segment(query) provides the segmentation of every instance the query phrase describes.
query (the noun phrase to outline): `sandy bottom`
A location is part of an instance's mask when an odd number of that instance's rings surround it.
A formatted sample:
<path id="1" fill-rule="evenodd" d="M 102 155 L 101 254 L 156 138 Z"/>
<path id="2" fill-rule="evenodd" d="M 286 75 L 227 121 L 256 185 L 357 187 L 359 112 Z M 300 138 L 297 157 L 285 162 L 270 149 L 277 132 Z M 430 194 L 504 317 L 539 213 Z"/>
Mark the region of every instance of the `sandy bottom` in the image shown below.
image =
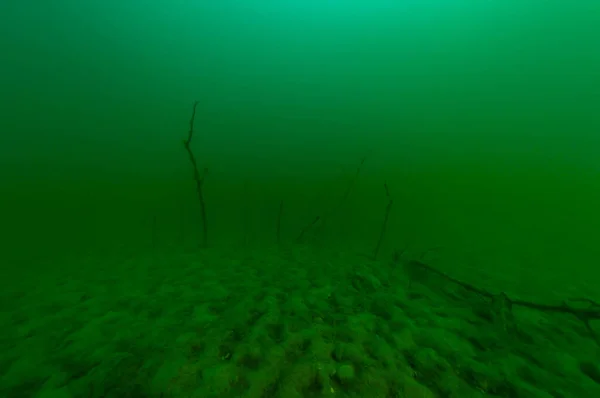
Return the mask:
<path id="1" fill-rule="evenodd" d="M 117 259 L 86 259 L 72 265 L 55 265 L 18 278 L 3 278 L 0 296 L 0 396 L 8 398 L 129 397 L 224 397 L 247 398 L 353 397 L 412 398 L 454 397 L 458 398 L 485 397 L 549 398 L 554 397 L 600 397 L 600 349 L 583 322 L 569 314 L 556 314 L 517 307 L 512 309 L 510 322 L 499 322 L 493 303 L 439 277 L 409 272 L 402 262 L 373 261 L 356 254 L 297 247 L 236 252 L 211 249 L 194 253 L 165 253 Z"/>

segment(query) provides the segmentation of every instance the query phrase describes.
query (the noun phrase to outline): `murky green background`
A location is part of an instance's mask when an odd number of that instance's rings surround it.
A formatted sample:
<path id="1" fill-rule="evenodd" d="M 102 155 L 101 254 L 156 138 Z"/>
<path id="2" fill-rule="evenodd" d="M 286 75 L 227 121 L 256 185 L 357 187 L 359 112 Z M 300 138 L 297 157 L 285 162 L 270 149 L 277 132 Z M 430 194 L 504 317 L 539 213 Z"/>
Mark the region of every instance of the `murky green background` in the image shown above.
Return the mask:
<path id="1" fill-rule="evenodd" d="M 200 232 L 199 211 L 190 166 L 183 147 L 193 100 L 199 101 L 194 150 L 201 166 L 210 168 L 205 185 L 211 245 L 272 244 L 279 201 L 284 200 L 282 239 L 292 242 L 304 225 L 339 202 L 363 155 L 367 158 L 353 192 L 313 239 L 318 243 L 370 249 L 375 245 L 386 204 L 383 182 L 387 182 L 395 201 L 382 254 L 404 245 L 415 252 L 440 245 L 484 266 L 559 272 L 589 280 L 598 269 L 600 210 L 600 3 L 591 1 L 398 1 L 392 2 L 292 1 L 270 2 L 246 1 L 3 1 L 0 5 L 0 137 L 2 249 L 10 264 L 33 264 L 35 260 L 151 247 L 153 238 L 161 245 L 196 245 Z"/>

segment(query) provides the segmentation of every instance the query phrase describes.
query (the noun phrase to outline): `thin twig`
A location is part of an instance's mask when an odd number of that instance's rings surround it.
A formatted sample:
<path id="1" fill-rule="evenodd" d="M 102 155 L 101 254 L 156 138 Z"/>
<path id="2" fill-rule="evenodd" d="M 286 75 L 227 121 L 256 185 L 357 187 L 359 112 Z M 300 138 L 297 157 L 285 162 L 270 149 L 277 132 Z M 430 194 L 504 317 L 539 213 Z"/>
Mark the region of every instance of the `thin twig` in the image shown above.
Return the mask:
<path id="1" fill-rule="evenodd" d="M 320 216 L 316 216 L 316 217 L 312 222 L 312 223 L 304 227 L 301 231 L 299 235 L 296 240 L 297 242 L 301 242 L 305 233 L 315 225 L 316 225 L 319 220 L 320 220 Z"/>
<path id="2" fill-rule="evenodd" d="M 196 111 L 199 101 L 195 101 L 193 105 L 192 114 L 190 119 L 188 135 L 187 139 L 183 141 L 184 146 L 189 156 L 190 161 L 193 167 L 194 179 L 196 182 L 197 193 L 200 205 L 203 233 L 202 240 L 202 246 L 207 247 L 207 233 L 206 210 L 205 202 L 203 192 L 203 185 L 207 169 L 204 169 L 204 175 L 200 174 L 195 157 L 191 149 L 191 144 L 193 136 Z"/>
<path id="3" fill-rule="evenodd" d="M 590 325 L 590 321 L 600 319 L 600 304 L 590 299 L 582 298 L 568 300 L 560 305 L 551 305 L 532 302 L 516 299 L 512 299 L 504 293 L 500 293 L 505 296 L 506 301 L 512 306 L 519 306 L 545 312 L 560 313 L 572 315 L 584 323 L 592 338 L 600 345 L 600 339 Z M 408 267 L 424 269 L 460 286 L 467 290 L 492 300 L 496 295 L 490 292 L 454 278 L 420 261 L 412 260 L 408 262 Z M 568 304 L 569 301 L 574 302 L 583 302 L 588 305 L 584 308 L 576 308 Z"/>
<path id="4" fill-rule="evenodd" d="M 324 225 L 325 220 L 332 216 L 335 212 L 341 208 L 349 196 L 356 182 L 364 164 L 367 156 L 363 156 L 357 168 L 355 173 L 349 183 L 344 193 L 341 197 L 339 202 L 331 208 L 325 214 L 318 216 L 308 225 L 303 228 L 297 240 L 300 241 L 303 237 L 305 233 L 316 225 L 319 220 L 323 221 L 320 225 Z"/>
<path id="5" fill-rule="evenodd" d="M 283 209 L 283 200 L 281 200 L 280 203 L 278 215 L 277 220 L 277 232 L 276 230 L 277 243 L 279 244 L 281 240 L 281 221 Z"/>
<path id="6" fill-rule="evenodd" d="M 157 218 L 155 214 L 152 218 L 152 227 L 151 225 L 152 231 L 151 230 L 152 239 L 152 249 L 156 249 L 157 243 Z"/>
<path id="7" fill-rule="evenodd" d="M 363 156 L 357 168 L 355 173 L 346 190 L 338 203 L 336 207 L 335 207 L 330 211 L 329 216 L 334 212 L 342 207 L 342 206 L 349 196 L 352 191 L 366 160 L 366 156 Z"/>
<path id="8" fill-rule="evenodd" d="M 393 204 L 393 200 L 391 197 L 387 183 L 384 183 L 385 192 L 388 199 L 388 204 L 387 204 L 383 223 L 381 228 L 380 235 L 373 253 L 373 259 L 377 258 L 381 245 L 385 235 L 386 230 L 390 212 Z"/>

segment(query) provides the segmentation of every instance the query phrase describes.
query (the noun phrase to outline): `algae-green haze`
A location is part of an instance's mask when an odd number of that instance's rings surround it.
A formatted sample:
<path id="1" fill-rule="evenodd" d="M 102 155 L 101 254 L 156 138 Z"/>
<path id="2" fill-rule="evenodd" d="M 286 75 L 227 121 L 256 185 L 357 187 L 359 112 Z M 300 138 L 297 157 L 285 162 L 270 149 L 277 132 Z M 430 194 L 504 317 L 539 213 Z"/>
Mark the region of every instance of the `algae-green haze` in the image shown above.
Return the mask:
<path id="1" fill-rule="evenodd" d="M 600 171 L 600 6 L 597 2 L 449 1 L 343 2 L 292 1 L 270 2 L 242 1 L 62 1 L 1 2 L 0 6 L 1 80 L 0 152 L 2 187 L 3 250 L 16 260 L 105 250 L 120 245 L 139 247 L 149 246 L 153 216 L 159 228 L 157 239 L 164 244 L 199 240 L 199 214 L 190 167 L 182 145 L 193 100 L 200 101 L 194 149 L 202 167 L 210 168 L 205 187 L 212 244 L 264 243 L 273 241 L 278 204 L 285 200 L 282 239 L 294 240 L 300 229 L 339 198 L 363 155 L 368 159 L 351 196 L 320 237 L 325 243 L 374 245 L 386 204 L 383 184 L 386 180 L 396 199 L 383 251 L 405 245 L 418 249 L 442 245 L 464 253 L 502 253 L 503 258 L 528 268 L 563 270 L 574 265 L 588 279 L 598 255 Z"/>

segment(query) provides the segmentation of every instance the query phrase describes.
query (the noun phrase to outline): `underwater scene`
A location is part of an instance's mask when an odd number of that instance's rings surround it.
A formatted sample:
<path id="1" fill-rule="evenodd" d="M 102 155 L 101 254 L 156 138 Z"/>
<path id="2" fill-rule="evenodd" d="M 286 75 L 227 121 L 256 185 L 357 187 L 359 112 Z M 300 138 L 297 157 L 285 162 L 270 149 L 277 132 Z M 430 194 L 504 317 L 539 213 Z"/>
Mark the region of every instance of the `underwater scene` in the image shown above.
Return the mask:
<path id="1" fill-rule="evenodd" d="M 357 1 L 54 0 L 0 1 L 0 398 L 600 398 L 600 1 L 433 0 Z"/>

